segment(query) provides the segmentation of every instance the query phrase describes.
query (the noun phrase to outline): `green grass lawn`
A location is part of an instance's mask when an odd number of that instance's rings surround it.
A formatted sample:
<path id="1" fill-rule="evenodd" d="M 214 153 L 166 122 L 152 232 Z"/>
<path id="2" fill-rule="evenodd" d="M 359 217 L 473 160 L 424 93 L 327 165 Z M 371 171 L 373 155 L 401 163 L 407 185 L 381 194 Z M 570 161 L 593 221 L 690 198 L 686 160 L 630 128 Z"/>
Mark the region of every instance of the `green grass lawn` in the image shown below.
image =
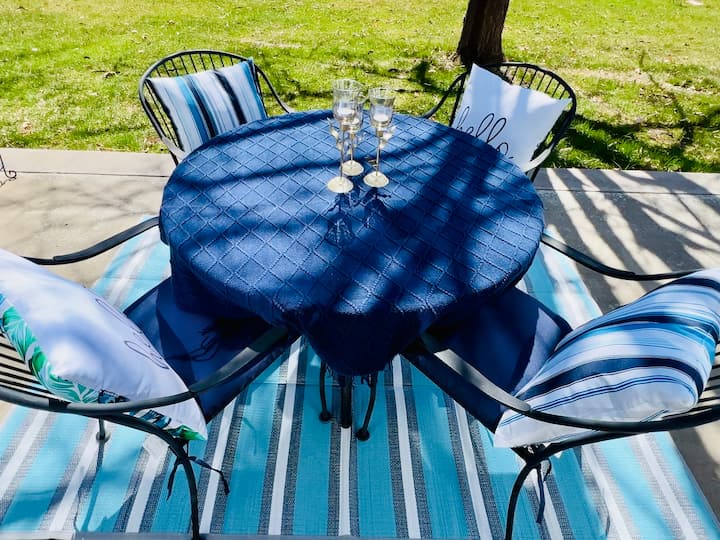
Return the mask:
<path id="1" fill-rule="evenodd" d="M 359 0 L 349 3 L 301 0 L 210 3 L 199 1 L 148 2 L 67 0 L 0 0 L 0 30 L 4 38 L 0 47 L 0 146 L 141 151 L 164 151 L 137 102 L 137 79 L 154 60 L 178 50 L 190 48 L 217 48 L 251 56 L 268 73 L 284 98 L 296 109 L 328 108 L 332 78 L 354 77 L 369 85 L 387 83 L 399 90 L 398 110 L 417 114 L 429 108 L 460 68 L 453 58 L 467 2 L 456 0 L 414 1 Z M 575 89 L 579 99 L 578 114 L 570 133 L 550 162 L 557 166 L 604 167 L 697 171 L 720 171 L 720 0 L 703 0 L 700 6 L 684 0 L 511 0 L 504 37 L 507 58 L 541 64 L 561 74 Z"/>

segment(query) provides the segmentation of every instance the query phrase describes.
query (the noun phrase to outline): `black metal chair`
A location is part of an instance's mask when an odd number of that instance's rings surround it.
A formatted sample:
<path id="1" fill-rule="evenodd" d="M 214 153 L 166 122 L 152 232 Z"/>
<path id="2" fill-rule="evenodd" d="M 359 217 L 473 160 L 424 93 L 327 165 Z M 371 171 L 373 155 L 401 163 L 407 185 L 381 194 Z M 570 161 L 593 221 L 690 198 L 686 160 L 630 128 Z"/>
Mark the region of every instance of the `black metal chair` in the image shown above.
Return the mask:
<path id="1" fill-rule="evenodd" d="M 540 167 L 564 136 L 576 113 L 577 99 L 573 89 L 558 75 L 549 70 L 533 64 L 516 62 L 504 62 L 483 67 L 511 84 L 543 93 L 554 99 L 570 99 L 569 104 L 558 117 L 547 136 L 534 151 L 532 167 L 525 171 L 533 182 Z M 456 117 L 457 111 L 470 73 L 469 69 L 457 76 L 434 107 L 421 116 L 431 118 L 442 108 L 446 101 L 450 100 L 452 104 L 448 125 L 452 125 Z"/>
<path id="2" fill-rule="evenodd" d="M 0 341 L 0 401 L 61 414 L 73 414 L 99 420 L 98 440 L 102 445 L 107 438 L 105 420 L 160 437 L 177 458 L 175 469 L 182 465 L 187 477 L 191 508 L 190 521 L 193 540 L 200 540 L 197 482 L 192 463 L 208 466 L 189 454 L 189 438 L 185 426 L 168 430 L 163 417 L 158 418 L 157 408 L 197 401 L 197 418 L 209 422 L 275 360 L 281 352 L 294 338 L 284 328 L 272 327 L 260 319 L 217 320 L 184 310 L 177 305 L 169 278 L 154 287 L 125 310 L 124 315 L 107 306 L 103 308 L 112 314 L 104 322 L 110 337 L 102 343 L 103 349 L 116 346 L 127 353 L 128 365 L 143 357 L 152 358 L 151 363 L 162 365 L 161 379 L 176 375 L 184 384 L 177 393 L 143 398 L 118 396 L 102 388 L 92 402 L 78 402 L 46 382 L 47 378 L 39 377 L 37 364 L 27 360 L 25 336 L 34 334 L 32 322 L 27 322 L 20 339 L 13 327 L 13 314 L 4 307 L 0 315 L 0 335 L 7 339 Z M 5 270 L 5 276 L 0 275 L 0 296 L 8 299 L 17 281 L 6 277 L 16 271 L 31 273 L 41 271 L 38 289 L 40 297 L 27 301 L 21 316 L 35 310 L 62 312 L 63 306 L 43 304 L 42 292 L 60 296 L 80 288 L 16 256 L 5 253 L 0 258 L 0 264 Z M 63 335 L 80 335 L 93 330 L 73 331 L 71 317 L 62 317 L 55 320 L 54 332 Z M 129 318 L 143 334 L 128 342 L 121 332 L 127 331 Z M 102 367 L 102 373 L 113 370 L 104 355 L 93 355 Z M 39 336 L 33 359 L 46 346 Z M 42 352 L 50 364 L 53 349 Z M 91 306 L 103 304 L 100 300 L 91 297 Z M 61 380 L 61 387 L 77 384 Z M 113 340 L 110 334 L 117 331 L 121 337 Z M 72 347 L 73 339 L 64 341 L 66 347 Z M 15 296 L 20 298 L 25 289 L 21 289 Z M 148 341 L 155 349 L 148 349 Z"/>
<path id="3" fill-rule="evenodd" d="M 509 83 L 541 92 L 554 99 L 569 99 L 570 103 L 562 112 L 546 137 L 535 150 L 533 154 L 532 167 L 525 172 L 533 183 L 541 166 L 565 135 L 576 114 L 577 104 L 577 97 L 571 86 L 559 75 L 549 70 L 533 64 L 518 62 L 504 62 L 483 67 Z M 544 232 L 541 241 L 546 245 L 572 259 L 583 266 L 601 274 L 619 279 L 641 281 L 651 281 L 681 277 L 693 271 L 687 270 L 654 274 L 643 274 L 608 266 L 589 255 Z M 442 109 L 446 102 L 452 102 L 448 124 L 453 124 L 470 73 L 469 69 L 456 77 L 434 107 L 421 116 L 431 119 Z"/>
<path id="4" fill-rule="evenodd" d="M 226 52 L 207 50 L 187 50 L 170 55 L 153 64 L 140 79 L 139 88 L 139 96 L 142 106 L 157 133 L 170 150 L 173 160 L 177 163 L 190 149 L 182 147 L 176 128 L 167 109 L 158 98 L 149 79 L 160 77 L 174 77 L 231 66 L 249 60 L 244 57 Z M 158 217 L 154 216 L 143 221 L 89 247 L 75 252 L 48 257 L 26 257 L 31 261 L 44 265 L 57 265 L 78 262 L 101 254 L 158 225 Z M 256 64 L 250 63 L 256 87 L 264 109 L 266 97 L 271 97 L 281 112 L 293 111 L 280 97 L 263 71 Z M 12 171 L 13 179 L 16 174 Z"/>
<path id="5" fill-rule="evenodd" d="M 703 365 L 709 372 L 706 385 L 698 387 L 699 400 L 687 410 L 665 414 L 661 411 L 649 421 L 611 419 L 592 417 L 583 406 L 576 406 L 582 413 L 564 414 L 555 395 L 552 401 L 528 403 L 539 398 L 538 393 L 553 391 L 554 380 L 543 376 L 533 385 L 535 375 L 546 365 L 557 369 L 558 358 L 581 339 L 595 339 L 591 333 L 606 331 L 614 324 L 625 325 L 621 330 L 633 333 L 642 325 L 656 330 L 670 321 L 642 304 L 652 292 L 630 305 L 634 313 L 614 311 L 583 326 L 573 335 L 567 322 L 535 299 L 515 288 L 508 290 L 489 303 L 459 317 L 433 327 L 403 354 L 408 360 L 497 436 L 499 427 L 521 418 L 535 419 L 544 425 L 560 426 L 561 430 L 577 428 L 578 432 L 564 438 L 550 432 L 547 439 L 508 446 L 525 462 L 514 483 L 509 501 L 505 537 L 511 540 L 516 506 L 524 481 L 532 471 L 537 471 L 540 488 L 539 523 L 544 509 L 544 482 L 543 463 L 564 450 L 607 440 L 643 433 L 674 430 L 703 425 L 720 419 L 720 363 L 717 356 L 718 330 L 720 322 L 719 283 L 720 272 L 716 270 L 712 280 L 701 274 L 694 274 L 667 284 L 705 288 L 703 293 L 694 297 L 702 307 L 703 316 L 695 320 L 695 311 L 691 317 L 671 319 L 681 328 L 679 335 L 686 331 L 704 335 L 705 343 Z M 634 363 L 643 354 L 636 351 L 637 357 L 605 357 L 620 371 L 652 362 L 647 358 Z M 554 373 L 558 387 L 570 384 L 564 372 Z M 626 335 L 612 342 L 613 346 L 627 344 Z M 674 342 L 673 347 L 682 348 L 681 355 L 688 355 L 689 348 Z M 701 330 L 699 320 L 710 321 L 710 325 Z M 606 390 L 592 387 L 593 397 Z M 581 381 L 594 376 L 599 372 L 585 373 Z M 579 398 L 575 395 L 565 400 L 562 406 Z M 714 359 L 708 350 L 714 342 Z M 608 317 L 616 313 L 615 324 Z M 603 376 L 615 373 L 601 371 Z M 527 433 L 524 425 L 519 432 Z"/>
<path id="6" fill-rule="evenodd" d="M 292 108 L 283 101 L 262 69 L 247 58 L 232 53 L 213 50 L 187 50 L 177 52 L 159 60 L 148 68 L 139 81 L 138 94 L 142 106 L 163 143 L 168 147 L 176 164 L 189 152 L 193 149 L 184 144 L 178 132 L 178 126 L 172 117 L 174 111 L 169 110 L 169 106 L 159 95 L 152 83 L 153 79 L 168 77 L 180 77 L 212 71 L 247 62 L 251 72 L 255 89 L 264 110 L 267 98 L 271 98 L 277 109 L 282 112 L 292 112 Z M 238 97 L 233 86 L 225 85 L 224 87 L 231 101 L 236 104 Z M 208 121 L 209 110 L 201 110 L 204 120 Z M 208 137 L 218 134 L 211 129 L 204 135 Z M 243 124 L 242 117 L 237 121 L 237 125 Z"/>

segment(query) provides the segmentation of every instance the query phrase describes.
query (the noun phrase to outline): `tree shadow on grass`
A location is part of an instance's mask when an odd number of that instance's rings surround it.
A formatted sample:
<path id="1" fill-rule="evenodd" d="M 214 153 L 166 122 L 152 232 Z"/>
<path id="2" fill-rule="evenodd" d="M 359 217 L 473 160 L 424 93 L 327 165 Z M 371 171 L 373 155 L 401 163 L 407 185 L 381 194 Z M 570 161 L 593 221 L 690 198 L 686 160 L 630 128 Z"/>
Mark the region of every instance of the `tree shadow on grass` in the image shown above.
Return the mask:
<path id="1" fill-rule="evenodd" d="M 580 156 L 570 151 L 555 157 L 548 165 L 559 167 L 587 167 L 589 161 L 597 161 L 599 168 L 609 167 L 623 169 L 648 169 L 650 163 L 655 164 L 654 169 L 692 172 L 701 171 L 720 171 L 720 161 L 712 159 L 708 160 L 692 153 L 691 146 L 699 129 L 706 130 L 720 129 L 720 105 L 710 109 L 707 114 L 694 120 L 687 119 L 684 114 L 682 119 L 673 124 L 648 122 L 628 124 L 616 124 L 601 120 L 592 119 L 582 115 L 577 115 L 566 135 L 563 146 L 579 152 Z M 654 130 L 673 131 L 678 129 L 682 132 L 672 144 L 666 145 L 641 139 L 639 135 Z"/>
<path id="2" fill-rule="evenodd" d="M 720 131 L 720 106 L 711 106 L 690 118 L 676 93 L 659 83 L 652 73 L 644 68 L 646 55 L 642 53 L 639 59 L 639 67 L 647 76 L 651 84 L 653 95 L 661 95 L 668 98 L 678 119 L 675 123 L 645 122 L 626 124 L 614 124 L 577 115 L 566 139 L 568 145 L 589 157 L 597 159 L 604 166 L 611 166 L 623 169 L 647 169 L 649 163 L 655 164 L 654 169 L 685 171 L 720 171 L 720 161 L 711 159 L 707 160 L 701 155 L 693 155 L 691 146 L 695 141 L 699 130 Z M 652 143 L 651 131 L 667 134 L 676 130 L 680 132 L 679 137 L 672 137 L 672 144 Z M 580 165 L 577 157 L 558 161 L 559 166 L 567 167 Z M 644 133 L 646 137 L 638 137 Z"/>

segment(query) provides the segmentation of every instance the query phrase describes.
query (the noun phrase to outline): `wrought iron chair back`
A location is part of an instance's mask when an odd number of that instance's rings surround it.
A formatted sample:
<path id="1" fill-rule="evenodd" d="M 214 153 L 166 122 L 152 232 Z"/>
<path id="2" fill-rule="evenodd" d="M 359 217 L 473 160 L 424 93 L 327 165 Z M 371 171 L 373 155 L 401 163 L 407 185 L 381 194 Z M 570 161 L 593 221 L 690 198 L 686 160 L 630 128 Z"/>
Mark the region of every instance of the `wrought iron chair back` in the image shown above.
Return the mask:
<path id="1" fill-rule="evenodd" d="M 190 149 L 183 148 L 177 130 L 164 106 L 148 80 L 159 77 L 175 77 L 223 68 L 248 60 L 248 58 L 232 53 L 220 51 L 199 49 L 181 51 L 162 58 L 149 67 L 139 80 L 138 93 L 141 104 L 153 127 L 170 151 L 176 164 Z M 269 107 L 271 112 L 292 112 L 292 108 L 284 102 L 262 69 L 253 63 L 253 76 L 255 85 L 265 107 Z"/>
<path id="2" fill-rule="evenodd" d="M 517 62 L 503 62 L 482 67 L 497 75 L 510 84 L 516 85 L 543 93 L 554 99 L 570 99 L 570 104 L 563 110 L 545 139 L 538 146 L 533 155 L 534 166 L 530 170 L 525 171 L 533 182 L 541 164 L 547 158 L 564 136 L 576 113 L 577 101 L 575 93 L 569 84 L 557 74 L 549 70 L 533 64 Z M 433 117 L 443 106 L 448 101 L 453 102 L 448 124 L 452 125 L 470 73 L 469 70 L 458 75 L 442 96 L 437 104 L 422 116 L 428 118 Z"/>
<path id="3" fill-rule="evenodd" d="M 516 62 L 504 62 L 483 67 L 510 83 L 534 90 L 542 92 L 554 99 L 570 99 L 571 103 L 560 115 L 545 139 L 536 149 L 533 156 L 534 166 L 526 172 L 531 181 L 535 180 L 543 161 L 548 157 L 565 135 L 576 114 L 577 106 L 577 97 L 571 86 L 559 75 L 549 70 L 530 63 Z M 644 274 L 608 266 L 590 255 L 564 243 L 547 233 L 543 233 L 541 241 L 546 245 L 572 259 L 579 264 L 594 271 L 610 277 L 627 280 L 644 281 L 651 281 L 681 277 L 695 270 L 672 271 L 656 274 Z M 449 86 L 436 105 L 421 116 L 428 118 L 435 116 L 447 103 L 452 103 L 448 124 L 452 125 L 455 118 L 470 71 L 468 70 L 458 75 Z"/>

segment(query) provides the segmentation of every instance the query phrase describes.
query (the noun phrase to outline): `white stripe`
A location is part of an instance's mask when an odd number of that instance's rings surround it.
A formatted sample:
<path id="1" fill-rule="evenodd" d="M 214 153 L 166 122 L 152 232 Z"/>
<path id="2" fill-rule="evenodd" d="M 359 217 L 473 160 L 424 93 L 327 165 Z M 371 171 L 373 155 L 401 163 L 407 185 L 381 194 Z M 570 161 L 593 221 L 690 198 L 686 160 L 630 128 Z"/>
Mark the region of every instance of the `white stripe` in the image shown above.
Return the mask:
<path id="1" fill-rule="evenodd" d="M 109 303 L 117 305 L 126 297 L 128 287 L 141 271 L 137 269 L 147 262 L 148 252 L 158 241 L 157 234 L 149 233 L 140 237 L 134 252 L 127 262 L 122 265 L 122 270 L 117 280 L 111 281 L 111 288 L 107 294 Z M 161 466 L 164 462 L 166 455 L 162 452 L 148 452 L 149 457 L 136 493 L 126 528 L 126 532 L 139 532 L 152 485 Z M 166 448 L 164 441 L 161 445 Z"/>
<path id="2" fill-rule="evenodd" d="M 663 501 L 663 506 L 667 506 L 675 518 L 683 532 L 682 537 L 687 540 L 697 538 L 696 534 L 667 479 L 664 474 L 655 454 L 648 443 L 647 436 L 639 436 L 634 438 L 641 452 L 648 469 L 659 486 L 662 495 L 659 499 Z"/>
<path id="3" fill-rule="evenodd" d="M 98 446 L 95 442 L 93 426 L 97 421 L 93 420 L 89 420 L 90 428 L 87 432 L 91 435 L 86 440 L 85 447 L 69 481 L 65 489 L 62 500 L 55 506 L 54 515 L 48 529 L 50 531 L 60 531 L 65 530 L 64 526 L 68 519 L 69 515 L 78 499 L 80 487 L 90 468 L 90 464 L 94 461 L 97 454 Z M 106 423 L 107 436 L 110 435 L 109 425 Z"/>
<path id="4" fill-rule="evenodd" d="M 601 499 L 607 508 L 610 520 L 609 526 L 617 531 L 617 536 L 607 535 L 611 537 L 623 539 L 628 539 L 632 538 L 622 513 L 616 500 L 613 491 L 610 486 L 610 482 L 601 467 L 598 461 L 594 451 L 593 445 L 586 445 L 582 447 L 582 456 L 583 462 L 587 464 L 597 484 Z"/>
<path id="5" fill-rule="evenodd" d="M 111 291 L 107 295 L 108 302 L 113 305 L 118 305 L 123 294 L 127 294 L 127 288 L 139 274 L 142 267 L 147 261 L 150 252 L 157 243 L 158 239 L 158 234 L 155 230 L 149 234 L 140 236 L 140 241 L 134 252 L 127 262 L 122 267 L 122 271 L 116 280 Z"/>
<path id="6" fill-rule="evenodd" d="M 213 458 L 210 464 L 215 469 L 222 470 L 222 465 L 226 450 L 228 441 L 228 436 L 233 417 L 236 400 L 232 400 L 219 415 L 215 417 L 214 421 L 220 423 L 220 425 L 213 453 Z M 200 528 L 200 533 L 209 533 L 212 522 L 213 515 L 220 478 L 220 474 L 211 470 L 209 477 L 204 503 L 201 513 Z"/>
<path id="7" fill-rule="evenodd" d="M 340 452 L 339 475 L 339 502 L 338 515 L 339 519 L 338 528 L 338 536 L 347 536 L 351 535 L 350 522 L 350 456 L 351 428 L 340 428 Z"/>
<path id="8" fill-rule="evenodd" d="M 454 402 L 454 408 L 458 426 L 459 440 L 460 440 L 465 470 L 475 518 L 477 524 L 479 537 L 482 538 L 492 538 L 492 532 L 486 510 L 479 479 L 480 472 L 477 469 L 469 427 L 465 410 L 456 402 Z"/>
<path id="9" fill-rule="evenodd" d="M 160 470 L 166 459 L 166 454 L 161 452 L 148 452 L 148 459 L 145 465 L 140 483 L 135 494 L 131 513 L 126 526 L 125 532 L 139 532 L 142 521 L 149 499 L 154 481 L 159 474 Z"/>
<path id="10" fill-rule="evenodd" d="M 27 458 L 28 453 L 39 433 L 44 430 L 44 425 L 48 418 L 50 413 L 46 411 L 39 411 L 22 437 L 10 460 L 4 465 L 4 469 L 0 475 L 0 499 L 1 501 L 10 486 L 16 473 L 21 471 L 21 465 Z"/>
<path id="11" fill-rule="evenodd" d="M 273 484 L 268 533 L 270 535 L 278 535 L 282 533 L 282 517 L 284 501 L 287 467 L 289 459 L 290 441 L 293 418 L 297 380 L 297 373 L 299 361 L 300 340 L 296 340 L 291 346 L 287 366 L 287 373 L 286 388 L 283 406 Z"/>
<path id="12" fill-rule="evenodd" d="M 401 474 L 403 486 L 408 533 L 408 538 L 420 538 L 420 529 L 417 505 L 415 494 L 414 478 L 412 465 L 407 420 L 407 410 L 406 410 L 400 357 L 396 356 L 393 360 L 393 388 L 395 397 L 398 440 Z"/>

